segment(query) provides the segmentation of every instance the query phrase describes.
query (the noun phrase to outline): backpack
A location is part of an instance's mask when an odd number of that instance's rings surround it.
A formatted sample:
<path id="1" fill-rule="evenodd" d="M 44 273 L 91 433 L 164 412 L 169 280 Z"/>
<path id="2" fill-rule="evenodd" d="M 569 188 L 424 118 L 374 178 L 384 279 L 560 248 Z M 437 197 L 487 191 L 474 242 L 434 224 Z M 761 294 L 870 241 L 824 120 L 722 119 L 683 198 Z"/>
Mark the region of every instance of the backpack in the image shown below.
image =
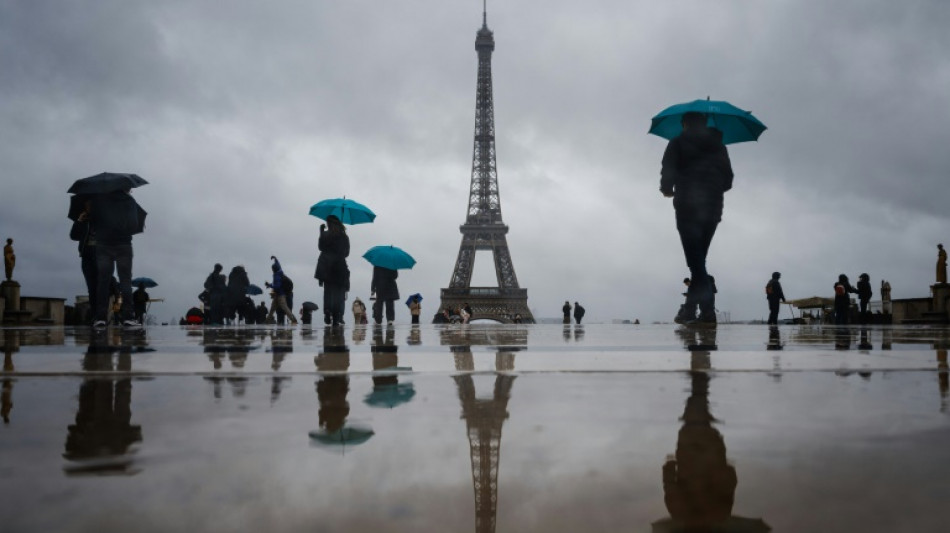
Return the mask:
<path id="1" fill-rule="evenodd" d="M 773 285 L 772 281 L 769 281 L 765 287 L 765 293 L 770 296 L 773 292 Z"/>
<path id="2" fill-rule="evenodd" d="M 285 294 L 293 292 L 294 285 L 292 280 L 286 274 L 282 274 L 282 282 L 281 286 L 283 291 Z"/>

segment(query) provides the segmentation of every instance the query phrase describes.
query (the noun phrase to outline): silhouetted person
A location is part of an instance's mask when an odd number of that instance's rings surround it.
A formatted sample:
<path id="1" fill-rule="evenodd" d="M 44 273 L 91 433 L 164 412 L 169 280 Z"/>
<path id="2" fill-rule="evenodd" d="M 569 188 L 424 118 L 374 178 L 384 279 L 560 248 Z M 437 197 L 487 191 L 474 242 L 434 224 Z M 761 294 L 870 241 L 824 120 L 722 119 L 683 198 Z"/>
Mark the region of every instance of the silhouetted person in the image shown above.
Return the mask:
<path id="1" fill-rule="evenodd" d="M 97 309 L 97 280 L 98 270 L 96 256 L 96 243 L 95 236 L 89 221 L 89 214 L 91 210 L 91 200 L 87 199 L 83 201 L 84 208 L 73 224 L 70 231 L 70 238 L 78 243 L 78 249 L 81 260 L 81 269 L 86 284 L 89 306 L 89 315 L 82 318 L 82 322 L 88 325 L 92 323 Z"/>
<path id="2" fill-rule="evenodd" d="M 578 302 L 574 302 L 574 307 L 573 314 L 576 324 L 581 324 L 583 318 L 586 312 L 586 311 Z"/>
<path id="3" fill-rule="evenodd" d="M 312 317 L 313 311 L 306 307 L 302 307 L 300 310 L 301 321 L 303 325 L 312 325 Z"/>
<path id="4" fill-rule="evenodd" d="M 869 320 L 868 310 L 869 302 L 873 295 L 868 273 L 862 273 L 859 277 L 857 284 L 857 291 L 859 303 L 860 323 L 867 323 Z"/>
<path id="5" fill-rule="evenodd" d="M 773 272 L 771 279 L 766 285 L 765 290 L 770 312 L 767 323 L 770 325 L 777 325 L 780 306 L 780 302 L 786 301 L 782 287 L 779 281 L 781 274 L 778 272 Z"/>
<path id="6" fill-rule="evenodd" d="M 132 309 L 132 272 L 133 258 L 132 235 L 141 231 L 144 224 L 144 213 L 130 194 L 130 189 L 103 194 L 93 195 L 90 207 L 89 220 L 96 239 L 97 282 L 96 311 L 95 327 L 105 327 L 108 311 L 109 282 L 115 271 L 118 276 L 122 302 L 119 319 L 128 327 L 137 327 L 142 324 L 134 320 Z"/>
<path id="7" fill-rule="evenodd" d="M 397 270 L 374 266 L 371 284 L 371 293 L 375 294 L 376 301 L 373 304 L 373 314 L 374 322 L 378 325 L 382 323 L 383 313 L 383 308 L 385 308 L 387 323 L 391 325 L 395 317 L 395 301 L 400 298 L 396 281 L 398 274 Z"/>
<path id="8" fill-rule="evenodd" d="M 947 283 L 947 253 L 944 249 L 942 244 L 937 244 L 938 252 L 938 257 L 936 267 L 936 283 Z"/>
<path id="9" fill-rule="evenodd" d="M 245 267 L 238 265 L 233 267 L 228 276 L 225 304 L 224 318 L 228 321 L 234 320 L 237 313 L 239 320 L 245 317 L 245 312 L 242 312 L 242 307 L 246 304 L 247 292 L 250 282 Z"/>
<path id="10" fill-rule="evenodd" d="M 266 304 L 262 301 L 255 310 L 255 322 L 258 324 L 265 324 L 267 320 L 268 310 Z"/>
<path id="11" fill-rule="evenodd" d="M 284 274 L 280 264 L 275 256 L 271 256 L 272 262 L 273 282 L 265 282 L 265 286 L 272 289 L 273 294 L 273 298 L 271 307 L 267 317 L 269 323 L 278 309 L 282 310 L 286 316 L 290 318 L 292 325 L 297 325 L 297 320 L 289 306 L 286 295 L 292 291 L 292 283 Z"/>
<path id="12" fill-rule="evenodd" d="M 148 293 L 146 292 L 144 284 L 139 284 L 138 288 L 133 293 L 132 299 L 133 301 L 133 308 L 135 319 L 136 320 L 144 324 L 147 306 L 150 298 Z"/>
<path id="13" fill-rule="evenodd" d="M 413 297 L 408 305 L 411 317 L 411 324 L 415 325 L 419 325 L 419 320 L 421 313 L 421 298 L 417 297 Z"/>
<path id="14" fill-rule="evenodd" d="M 346 261 L 350 251 L 350 243 L 344 226 L 337 216 L 329 215 L 326 224 L 321 224 L 318 246 L 320 252 L 315 273 L 315 277 L 324 288 L 324 313 L 329 315 L 330 323 L 335 326 L 343 325 L 345 296 L 350 287 L 350 274 Z"/>
<path id="15" fill-rule="evenodd" d="M 691 280 L 687 295 L 686 311 L 690 312 L 697 304 L 700 311 L 699 317 L 694 319 L 700 323 L 715 324 L 715 298 L 706 268 L 706 259 L 710 245 L 722 215 L 724 193 L 732 188 L 733 174 L 727 149 L 718 135 L 706 127 L 707 117 L 703 114 L 691 112 L 684 114 L 682 120 L 683 132 L 669 142 L 663 157 L 661 175 L 660 190 L 665 197 L 672 197 L 676 216 L 676 222 Z M 693 321 L 693 317 L 677 315 L 675 320 L 680 323 Z"/>
<path id="16" fill-rule="evenodd" d="M 850 306 L 850 293 L 857 293 L 857 290 L 850 283 L 848 277 L 844 274 L 840 274 L 838 280 L 834 285 L 835 296 L 834 303 L 835 325 L 847 325 L 849 322 Z"/>
<path id="17" fill-rule="evenodd" d="M 563 318 L 563 324 L 571 324 L 571 311 L 572 307 L 569 301 L 565 301 L 564 306 L 562 306 Z"/>
<path id="18" fill-rule="evenodd" d="M 222 274 L 223 266 L 220 264 L 215 264 L 213 270 L 206 279 L 204 283 L 204 289 L 208 291 L 209 307 L 207 314 L 208 323 L 212 325 L 219 325 L 223 323 L 224 309 L 227 293 L 227 284 L 225 275 Z"/>

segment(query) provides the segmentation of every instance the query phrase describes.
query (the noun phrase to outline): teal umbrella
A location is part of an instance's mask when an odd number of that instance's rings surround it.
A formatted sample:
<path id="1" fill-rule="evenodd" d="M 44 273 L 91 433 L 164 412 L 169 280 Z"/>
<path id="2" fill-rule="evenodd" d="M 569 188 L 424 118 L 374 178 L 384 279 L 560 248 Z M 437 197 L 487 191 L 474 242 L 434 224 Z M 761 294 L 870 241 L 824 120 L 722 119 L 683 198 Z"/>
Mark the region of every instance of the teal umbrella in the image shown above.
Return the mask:
<path id="1" fill-rule="evenodd" d="M 364 402 L 368 405 L 374 407 L 392 408 L 398 405 L 409 402 L 416 394 L 412 383 L 388 383 L 374 386 L 373 391 L 366 396 Z"/>
<path id="2" fill-rule="evenodd" d="M 350 225 L 373 222 L 376 216 L 374 212 L 364 205 L 344 197 L 340 198 L 322 200 L 310 208 L 309 214 L 326 221 L 329 216 L 333 215 L 340 219 L 342 223 Z"/>
<path id="3" fill-rule="evenodd" d="M 367 441 L 375 434 L 372 429 L 353 426 L 345 426 L 337 430 L 329 432 L 323 429 L 319 430 L 311 431 L 308 434 L 312 442 L 317 444 L 331 446 L 339 446 L 356 445 L 361 444 Z"/>
<path id="4" fill-rule="evenodd" d="M 152 279 L 147 277 L 138 277 L 131 280 L 132 286 L 137 287 L 143 284 L 147 288 L 153 288 L 158 286 L 158 283 Z"/>
<path id="5" fill-rule="evenodd" d="M 363 258 L 375 266 L 386 268 L 393 270 L 406 269 L 411 269 L 416 262 L 414 258 L 402 249 L 391 245 L 386 246 L 375 246 L 363 254 Z"/>
<path id="6" fill-rule="evenodd" d="M 262 289 L 258 286 L 254 284 L 249 284 L 247 288 L 246 289 L 246 294 L 249 295 L 259 295 L 263 294 L 263 293 Z"/>
<path id="7" fill-rule="evenodd" d="M 748 111 L 743 110 L 725 101 L 712 101 L 708 99 L 674 105 L 665 109 L 653 117 L 649 133 L 668 139 L 673 139 L 682 132 L 681 119 L 686 112 L 697 112 L 708 116 L 708 126 L 717 129 L 723 133 L 723 144 L 731 144 L 756 140 L 768 128 Z"/>

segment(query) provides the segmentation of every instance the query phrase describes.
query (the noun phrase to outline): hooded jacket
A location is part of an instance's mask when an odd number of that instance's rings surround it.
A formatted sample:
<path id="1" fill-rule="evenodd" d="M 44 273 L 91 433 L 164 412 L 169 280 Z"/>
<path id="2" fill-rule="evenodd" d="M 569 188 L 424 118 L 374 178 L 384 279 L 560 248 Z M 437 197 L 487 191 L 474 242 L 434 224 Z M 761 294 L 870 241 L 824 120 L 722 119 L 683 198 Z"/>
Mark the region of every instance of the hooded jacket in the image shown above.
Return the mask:
<path id="1" fill-rule="evenodd" d="M 684 131 L 669 142 L 662 160 L 660 189 L 665 194 L 674 194 L 674 207 L 678 210 L 684 207 L 700 205 L 722 205 L 723 193 L 731 189 L 734 177 L 727 149 L 715 131 L 708 128 L 692 128 Z"/>

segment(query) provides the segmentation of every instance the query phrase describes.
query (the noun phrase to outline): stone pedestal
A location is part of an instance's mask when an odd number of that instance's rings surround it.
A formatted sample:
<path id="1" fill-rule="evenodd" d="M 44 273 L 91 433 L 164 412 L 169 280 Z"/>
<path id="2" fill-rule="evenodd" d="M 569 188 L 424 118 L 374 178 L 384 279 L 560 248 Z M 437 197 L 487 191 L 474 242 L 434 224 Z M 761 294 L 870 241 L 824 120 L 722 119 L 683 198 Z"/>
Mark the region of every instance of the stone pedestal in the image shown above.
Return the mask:
<path id="1" fill-rule="evenodd" d="M 15 281 L 3 281 L 0 285 L 0 297 L 3 297 L 5 301 L 5 311 L 15 311 L 20 309 L 20 284 Z"/>
<path id="2" fill-rule="evenodd" d="M 948 300 L 950 300 L 950 284 L 944 283 L 938 283 L 931 286 L 931 289 L 933 297 L 933 310 L 937 312 L 948 313 Z"/>

